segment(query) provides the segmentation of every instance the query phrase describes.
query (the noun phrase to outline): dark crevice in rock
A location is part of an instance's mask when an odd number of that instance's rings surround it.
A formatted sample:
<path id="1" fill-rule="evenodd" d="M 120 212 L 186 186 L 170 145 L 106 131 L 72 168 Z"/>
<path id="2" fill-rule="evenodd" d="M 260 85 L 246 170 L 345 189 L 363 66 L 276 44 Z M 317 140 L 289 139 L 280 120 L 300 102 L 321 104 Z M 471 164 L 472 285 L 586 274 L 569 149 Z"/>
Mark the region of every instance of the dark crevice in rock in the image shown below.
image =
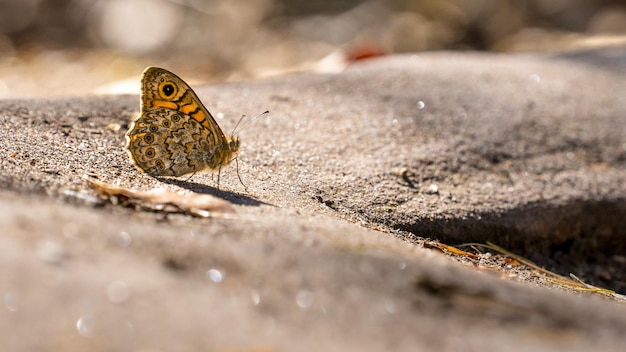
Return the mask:
<path id="1" fill-rule="evenodd" d="M 545 268 L 566 276 L 572 273 L 591 284 L 615 290 L 621 293 L 626 293 L 626 199 L 619 199 L 598 201 L 578 199 L 561 206 L 545 204 L 539 202 L 528 204 L 522 208 L 500 213 L 486 213 L 464 218 L 417 218 L 414 222 L 397 224 L 393 227 L 422 237 L 433 238 L 450 245 L 475 242 L 480 243 L 491 242 L 528 259 Z"/>

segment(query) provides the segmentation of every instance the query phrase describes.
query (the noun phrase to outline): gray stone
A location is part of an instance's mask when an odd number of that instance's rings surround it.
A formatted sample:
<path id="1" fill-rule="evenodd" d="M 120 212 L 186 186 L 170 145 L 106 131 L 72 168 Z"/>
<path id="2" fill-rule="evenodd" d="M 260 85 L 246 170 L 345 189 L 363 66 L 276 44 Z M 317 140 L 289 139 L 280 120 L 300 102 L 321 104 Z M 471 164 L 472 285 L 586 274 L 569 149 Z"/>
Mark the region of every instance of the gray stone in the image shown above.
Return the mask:
<path id="1" fill-rule="evenodd" d="M 4 347 L 11 351 L 51 350 L 309 350 L 342 351 L 477 350 L 554 351 L 621 350 L 626 314 L 624 304 L 590 295 L 576 294 L 546 282 L 503 280 L 507 273 L 464 264 L 421 246 L 425 237 L 449 244 L 490 241 L 566 275 L 571 272 L 593 283 L 623 291 L 625 287 L 626 144 L 625 57 L 621 48 L 557 55 L 519 54 L 513 55 L 433 53 L 382 58 L 356 63 L 338 75 L 307 73 L 260 81 L 216 85 L 195 89 L 204 102 L 228 133 L 241 113 L 272 112 L 242 131 L 239 171 L 249 190 L 245 192 L 232 165 L 222 171 L 219 192 L 209 174 L 196 174 L 189 180 L 156 179 L 138 173 L 127 159 L 123 135 L 139 104 L 137 95 L 0 101 L 0 288 L 5 308 L 0 316 Z M 237 208 L 236 219 L 195 218 L 185 215 L 143 211 L 99 201 L 84 180 L 85 176 L 136 190 L 163 187 L 185 192 L 209 193 L 231 201 Z M 63 250 L 62 261 L 41 260 L 40 243 L 53 243 Z"/>

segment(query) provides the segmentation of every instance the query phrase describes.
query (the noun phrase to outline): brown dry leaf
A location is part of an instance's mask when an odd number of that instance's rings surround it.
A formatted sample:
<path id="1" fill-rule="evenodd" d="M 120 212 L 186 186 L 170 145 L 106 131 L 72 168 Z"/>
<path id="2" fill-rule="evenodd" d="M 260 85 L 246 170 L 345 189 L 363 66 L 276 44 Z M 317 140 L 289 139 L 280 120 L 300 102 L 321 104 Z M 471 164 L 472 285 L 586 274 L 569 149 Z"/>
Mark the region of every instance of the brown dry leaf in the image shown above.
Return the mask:
<path id="1" fill-rule="evenodd" d="M 570 278 L 567 278 L 543 268 L 524 258 L 506 250 L 488 241 L 484 247 L 491 249 L 507 256 L 545 275 L 547 280 L 559 285 L 569 288 L 576 291 L 595 293 L 611 297 L 619 301 L 626 302 L 626 297 L 622 295 L 618 294 L 614 291 L 607 289 L 590 285 L 585 283 L 574 275 L 570 273 Z"/>
<path id="2" fill-rule="evenodd" d="M 100 195 L 108 198 L 115 197 L 122 203 L 128 205 L 137 205 L 142 207 L 160 211 L 170 211 L 185 213 L 201 217 L 209 217 L 218 214 L 234 214 L 235 210 L 230 202 L 225 200 L 211 195 L 194 193 L 188 194 L 181 194 L 165 188 L 159 188 L 148 191 L 139 191 L 125 188 L 102 182 L 86 178 L 87 183 Z"/>
<path id="3" fill-rule="evenodd" d="M 450 253 L 462 256 L 464 256 L 472 258 L 476 258 L 479 257 L 475 254 L 464 251 L 454 247 L 450 246 L 434 241 L 429 241 L 424 243 L 424 247 L 427 248 L 433 248 L 438 249 L 443 252 L 446 253 Z"/>

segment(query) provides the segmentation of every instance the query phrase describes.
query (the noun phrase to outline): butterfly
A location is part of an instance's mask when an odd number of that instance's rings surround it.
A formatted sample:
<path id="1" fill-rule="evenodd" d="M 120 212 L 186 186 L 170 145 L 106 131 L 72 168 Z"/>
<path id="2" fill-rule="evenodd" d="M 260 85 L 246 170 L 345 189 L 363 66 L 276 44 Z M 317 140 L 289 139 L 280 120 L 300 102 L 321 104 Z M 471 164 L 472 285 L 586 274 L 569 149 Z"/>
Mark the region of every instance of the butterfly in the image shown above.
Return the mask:
<path id="1" fill-rule="evenodd" d="M 237 136 L 226 137 L 214 118 L 187 83 L 172 72 L 159 67 L 147 67 L 141 76 L 141 111 L 133 120 L 126 134 L 126 147 L 132 163 L 140 171 L 152 176 L 180 176 L 205 170 L 218 171 L 218 188 L 221 168 L 227 166 L 239 153 L 240 142 Z"/>

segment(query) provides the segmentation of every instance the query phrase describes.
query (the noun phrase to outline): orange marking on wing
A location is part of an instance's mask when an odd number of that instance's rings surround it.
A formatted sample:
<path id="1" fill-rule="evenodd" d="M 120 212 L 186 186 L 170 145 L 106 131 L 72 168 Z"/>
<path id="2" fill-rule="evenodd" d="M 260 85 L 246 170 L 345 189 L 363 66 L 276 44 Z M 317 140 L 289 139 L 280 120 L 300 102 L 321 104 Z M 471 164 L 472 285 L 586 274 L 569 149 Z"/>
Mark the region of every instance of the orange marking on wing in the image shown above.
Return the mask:
<path id="1" fill-rule="evenodd" d="M 194 111 L 199 107 L 195 104 L 193 102 L 192 104 L 182 105 L 180 110 L 184 113 L 188 115 L 190 115 L 190 113 Z"/>
<path id="2" fill-rule="evenodd" d="M 200 110 L 193 114 L 189 115 L 204 126 L 208 128 L 210 128 L 204 112 Z"/>
<path id="3" fill-rule="evenodd" d="M 176 103 L 167 101 L 159 100 L 155 100 L 152 102 L 152 106 L 155 107 L 161 107 L 174 110 L 178 110 L 178 106 Z"/>
<path id="4" fill-rule="evenodd" d="M 143 138 L 144 137 L 146 133 L 140 133 L 131 135 L 128 136 L 131 141 L 133 141 L 133 142 Z"/>

